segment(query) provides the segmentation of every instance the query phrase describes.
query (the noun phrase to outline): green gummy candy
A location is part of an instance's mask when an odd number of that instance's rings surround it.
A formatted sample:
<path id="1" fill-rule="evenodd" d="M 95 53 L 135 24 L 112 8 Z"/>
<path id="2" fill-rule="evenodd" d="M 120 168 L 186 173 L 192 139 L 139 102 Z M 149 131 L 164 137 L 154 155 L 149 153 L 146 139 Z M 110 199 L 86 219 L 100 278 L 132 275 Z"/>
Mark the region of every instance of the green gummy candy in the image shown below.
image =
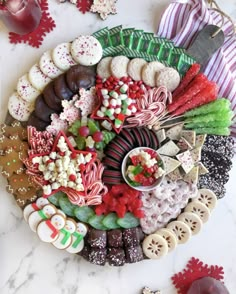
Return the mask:
<path id="1" fill-rule="evenodd" d="M 88 119 L 88 123 L 87 123 L 90 133 L 90 135 L 93 135 L 95 132 L 100 130 L 98 126 L 94 120 L 90 119 Z"/>
<path id="2" fill-rule="evenodd" d="M 70 216 L 74 216 L 74 210 L 77 206 L 71 203 L 68 198 L 67 195 L 62 195 L 59 199 L 59 205 L 61 209 L 66 215 Z"/>
<path id="3" fill-rule="evenodd" d="M 125 214 L 124 218 L 118 218 L 117 222 L 119 226 L 120 225 L 123 228 L 127 229 L 129 228 L 133 228 L 139 226 L 139 219 L 135 217 L 134 216 L 133 214 L 128 212 L 128 213 Z"/>
<path id="4" fill-rule="evenodd" d="M 49 202 L 56 206 L 60 206 L 59 203 L 60 196 L 61 197 L 66 196 L 66 194 L 62 192 L 61 193 L 60 191 L 52 195 L 48 198 Z"/>
<path id="5" fill-rule="evenodd" d="M 99 216 L 95 215 L 93 216 L 92 216 L 88 219 L 88 223 L 94 228 L 100 230 L 107 230 L 107 229 L 103 224 L 104 215 Z"/>
<path id="6" fill-rule="evenodd" d="M 95 214 L 94 210 L 91 208 L 87 206 L 82 206 L 84 207 L 76 207 L 74 210 L 74 214 L 77 219 L 83 222 L 88 223 L 90 217 L 94 216 Z"/>
<path id="7" fill-rule="evenodd" d="M 225 127 L 225 128 L 223 127 L 221 128 L 200 128 L 194 129 L 197 135 L 198 134 L 204 134 L 215 135 L 228 136 L 230 135 L 230 131 L 229 128 Z"/>
<path id="8" fill-rule="evenodd" d="M 106 131 L 104 131 L 106 130 L 102 131 L 103 135 L 103 141 L 106 145 L 107 144 L 112 140 L 114 139 L 116 135 L 115 134 L 114 132 Z"/>
<path id="9" fill-rule="evenodd" d="M 78 135 L 78 130 L 81 126 L 81 124 L 80 120 L 75 121 L 73 124 L 72 124 L 68 130 L 69 132 L 76 136 Z"/>
<path id="10" fill-rule="evenodd" d="M 225 110 L 229 110 L 230 108 L 230 102 L 228 99 L 224 98 L 221 98 L 214 101 L 199 107 L 185 113 L 184 116 L 185 117 L 189 117 L 206 114 L 212 113 L 220 111 L 221 112 Z"/>
<path id="11" fill-rule="evenodd" d="M 77 136 L 79 137 L 75 138 L 75 141 L 78 149 L 80 150 L 84 150 L 85 146 L 85 142 L 86 144 L 85 139 L 84 137 Z"/>
<path id="12" fill-rule="evenodd" d="M 116 214 L 117 213 L 110 213 L 106 216 L 105 216 L 102 222 L 104 226 L 108 229 L 116 229 L 120 228 L 120 227 L 117 222 L 118 218 Z"/>
<path id="13" fill-rule="evenodd" d="M 105 146 L 103 142 L 96 142 L 95 144 L 95 148 L 98 150 L 100 150 L 104 149 Z"/>

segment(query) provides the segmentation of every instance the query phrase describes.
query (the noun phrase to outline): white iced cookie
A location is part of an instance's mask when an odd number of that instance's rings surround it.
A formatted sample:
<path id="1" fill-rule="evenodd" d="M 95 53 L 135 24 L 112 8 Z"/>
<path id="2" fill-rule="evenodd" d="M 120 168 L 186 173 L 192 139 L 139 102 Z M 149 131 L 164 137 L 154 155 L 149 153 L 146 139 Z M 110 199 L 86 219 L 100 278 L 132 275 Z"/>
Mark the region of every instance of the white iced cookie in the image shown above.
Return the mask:
<path id="1" fill-rule="evenodd" d="M 65 218 L 60 214 L 56 214 L 52 216 L 50 220 L 49 219 L 41 222 L 39 224 L 37 227 L 37 233 L 40 240 L 47 243 L 51 243 L 55 241 L 59 236 L 60 230 L 64 228 L 65 224 Z"/>
<path id="2" fill-rule="evenodd" d="M 184 210 L 186 212 L 191 212 L 197 214 L 199 216 L 203 223 L 207 222 L 210 216 L 210 211 L 205 204 L 201 203 L 200 201 L 194 200 L 187 205 Z"/>
<path id="3" fill-rule="evenodd" d="M 14 92 L 10 97 L 8 103 L 8 110 L 11 116 L 17 120 L 20 121 L 27 121 L 30 115 L 34 108 L 34 104 L 30 102 L 26 101 L 21 98 L 17 92 Z"/>
<path id="4" fill-rule="evenodd" d="M 111 72 L 114 77 L 119 78 L 125 77 L 128 76 L 128 67 L 129 61 L 130 61 L 128 57 L 124 56 L 117 56 L 113 58 L 112 57 L 110 68 L 111 66 Z"/>
<path id="5" fill-rule="evenodd" d="M 41 70 L 45 75 L 51 79 L 55 79 L 57 77 L 61 74 L 63 73 L 54 63 L 52 59 L 51 52 L 51 50 L 49 50 L 42 54 L 39 62 L 39 66 Z"/>
<path id="6" fill-rule="evenodd" d="M 166 87 L 168 91 L 173 92 L 178 86 L 180 82 L 180 76 L 177 70 L 173 69 L 175 68 L 166 67 L 158 72 L 156 76 L 156 85 L 157 87 L 162 86 Z"/>
<path id="7" fill-rule="evenodd" d="M 146 256 L 151 259 L 158 259 L 164 256 L 168 253 L 168 245 L 166 241 L 162 236 L 155 234 L 150 234 L 152 235 L 148 235 L 144 240 L 142 245 L 143 251 Z"/>
<path id="8" fill-rule="evenodd" d="M 183 222 L 189 226 L 192 232 L 192 235 L 196 235 L 201 229 L 203 224 L 202 221 L 198 215 L 191 212 L 184 212 L 179 215 L 177 220 Z"/>
<path id="9" fill-rule="evenodd" d="M 135 58 L 131 60 L 128 65 L 128 74 L 133 80 L 138 81 L 142 80 L 142 71 L 143 67 L 148 63 L 143 59 L 141 58 Z"/>
<path id="10" fill-rule="evenodd" d="M 46 204 L 41 210 L 37 211 L 31 213 L 28 218 L 28 222 L 29 226 L 33 232 L 36 232 L 38 224 L 43 220 L 49 219 L 51 216 L 57 213 L 57 211 L 56 207 L 51 204 Z"/>
<path id="11" fill-rule="evenodd" d="M 29 71 L 28 76 L 30 82 L 33 86 L 35 88 L 39 91 L 42 92 L 46 86 L 51 80 L 51 79 L 42 72 L 38 64 L 34 64 Z"/>
<path id="12" fill-rule="evenodd" d="M 67 218 L 65 224 L 64 228 L 61 229 L 59 233 L 59 235 L 55 242 L 52 243 L 55 247 L 62 250 L 67 248 L 71 245 L 72 241 L 72 235 L 76 230 L 76 222 L 72 219 Z"/>
<path id="13" fill-rule="evenodd" d="M 199 201 L 207 206 L 210 211 L 212 211 L 215 207 L 217 203 L 217 198 L 214 192 L 208 189 L 199 189 L 198 192 L 197 197 L 193 200 L 195 200 Z"/>
<path id="14" fill-rule="evenodd" d="M 25 221 L 28 221 L 29 216 L 32 212 L 40 210 L 46 205 L 50 202 L 46 199 L 47 198 L 41 197 L 37 199 L 36 202 L 32 203 L 28 205 L 24 208 L 23 214 Z"/>
<path id="15" fill-rule="evenodd" d="M 62 43 L 55 47 L 52 51 L 52 58 L 54 63 L 60 70 L 64 71 L 68 70 L 71 66 L 75 65 L 76 63 L 72 57 L 71 52 L 71 43 L 67 42 L 69 43 Z"/>
<path id="16" fill-rule="evenodd" d="M 162 228 L 155 232 L 155 234 L 159 235 L 166 240 L 166 241 L 168 245 L 168 252 L 172 251 L 177 245 L 178 243 L 175 235 L 171 230 L 164 228 Z"/>
<path id="17" fill-rule="evenodd" d="M 101 60 L 98 64 L 97 67 L 97 74 L 100 78 L 105 79 L 106 79 L 112 75 L 111 71 L 111 67 L 110 67 L 112 59 L 112 57 L 106 57 L 102 59 Z"/>
<path id="18" fill-rule="evenodd" d="M 67 248 L 66 249 L 67 252 L 74 254 L 79 252 L 83 249 L 84 245 L 84 241 L 83 237 L 87 234 L 87 227 L 82 223 L 77 223 L 77 229 L 72 235 L 72 241 L 71 245 Z"/>
<path id="19" fill-rule="evenodd" d="M 28 78 L 28 74 L 26 74 L 20 78 L 19 79 L 17 85 L 17 91 L 19 95 L 20 95 L 22 99 L 28 102 L 34 102 L 37 97 L 40 93 L 30 82 Z"/>
<path id="20" fill-rule="evenodd" d="M 142 73 L 142 79 L 145 84 L 149 86 L 154 87 L 156 86 L 156 76 L 159 71 L 165 68 L 165 66 L 161 63 L 157 61 L 152 61 L 154 62 L 147 63 L 147 64 L 143 66 Z"/>
<path id="21" fill-rule="evenodd" d="M 171 230 L 175 235 L 178 241 L 178 244 L 183 244 L 187 242 L 190 238 L 192 234 L 191 235 L 191 230 L 188 225 L 181 221 L 173 221 L 169 223 L 166 228 Z"/>
<path id="22" fill-rule="evenodd" d="M 72 42 L 71 49 L 71 53 L 74 60 L 78 63 L 85 66 L 90 66 L 94 65 L 98 63 L 102 57 L 103 51 L 102 47 L 100 43 L 97 39 L 92 36 L 87 35 L 85 36 L 81 35 Z"/>

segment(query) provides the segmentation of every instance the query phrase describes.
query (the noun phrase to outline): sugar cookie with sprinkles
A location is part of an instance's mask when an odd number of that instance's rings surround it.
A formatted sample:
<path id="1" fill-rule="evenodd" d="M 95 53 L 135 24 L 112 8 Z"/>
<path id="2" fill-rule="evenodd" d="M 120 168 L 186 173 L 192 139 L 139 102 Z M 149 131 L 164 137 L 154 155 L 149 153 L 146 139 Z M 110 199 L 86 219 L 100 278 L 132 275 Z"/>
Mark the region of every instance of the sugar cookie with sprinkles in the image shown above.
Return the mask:
<path id="1" fill-rule="evenodd" d="M 18 81 L 15 92 L 9 97 L 7 122 L 0 127 L 0 163 L 8 192 L 12 194 L 23 211 L 25 221 L 34 234 L 41 240 L 60 250 L 79 255 L 89 262 L 98 265 L 123 266 L 127 263 L 135 263 L 147 259 L 159 259 L 182 246 L 197 234 L 201 234 L 202 227 L 221 204 L 218 200 L 226 195 L 225 185 L 228 181 L 234 153 L 234 140 L 229 135 L 232 122 L 232 111 L 228 100 L 219 96 L 217 85 L 199 71 L 201 66 L 181 48 L 177 48 L 174 59 L 169 46 L 175 46 L 167 39 L 151 36 L 146 42 L 145 49 L 137 45 L 132 30 L 126 30 L 119 26 L 122 44 L 113 38 L 114 29 L 105 28 L 91 35 L 82 35 L 71 42 L 62 43 L 44 53 Z M 160 45 L 154 55 L 153 43 Z M 140 43 L 144 33 L 140 31 Z"/>

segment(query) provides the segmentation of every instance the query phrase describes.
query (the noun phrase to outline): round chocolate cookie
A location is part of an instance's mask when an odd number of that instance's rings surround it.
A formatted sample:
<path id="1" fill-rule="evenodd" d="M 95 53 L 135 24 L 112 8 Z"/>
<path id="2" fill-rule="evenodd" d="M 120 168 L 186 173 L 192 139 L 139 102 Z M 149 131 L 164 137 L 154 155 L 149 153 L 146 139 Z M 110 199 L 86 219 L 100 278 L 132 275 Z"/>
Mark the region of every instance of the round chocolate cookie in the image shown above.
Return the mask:
<path id="1" fill-rule="evenodd" d="M 38 96 L 35 103 L 35 114 L 39 119 L 49 123 L 51 120 L 50 118 L 51 114 L 55 113 L 55 110 L 52 109 L 45 103 L 43 95 L 42 94 Z"/>
<path id="2" fill-rule="evenodd" d="M 54 89 L 56 96 L 57 96 L 62 100 L 69 100 L 73 97 L 74 93 L 70 90 L 66 82 L 65 75 L 64 73 L 54 80 Z"/>
<path id="3" fill-rule="evenodd" d="M 54 90 L 54 81 L 53 81 L 47 85 L 43 92 L 44 99 L 46 103 L 51 109 L 55 110 L 55 112 L 59 113 L 62 109 L 61 100 L 56 94 Z"/>
<path id="4" fill-rule="evenodd" d="M 46 122 L 40 119 L 36 116 L 35 111 L 33 111 L 30 115 L 29 119 L 27 123 L 28 126 L 32 126 L 36 128 L 38 131 L 42 131 L 45 130 L 48 125 L 48 122 Z"/>
<path id="5" fill-rule="evenodd" d="M 219 281 L 211 277 L 204 277 L 193 282 L 190 287 L 187 293 L 188 294 L 229 294 L 229 292 L 222 282 Z"/>

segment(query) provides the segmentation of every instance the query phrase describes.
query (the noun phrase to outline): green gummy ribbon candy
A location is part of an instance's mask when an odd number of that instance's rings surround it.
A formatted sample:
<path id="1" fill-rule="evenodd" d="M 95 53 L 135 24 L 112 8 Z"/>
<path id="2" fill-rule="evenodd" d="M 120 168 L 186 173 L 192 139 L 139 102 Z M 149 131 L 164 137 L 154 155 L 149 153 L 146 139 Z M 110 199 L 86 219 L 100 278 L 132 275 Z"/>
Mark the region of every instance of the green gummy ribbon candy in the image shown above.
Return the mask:
<path id="1" fill-rule="evenodd" d="M 135 217 L 134 216 L 133 214 L 128 212 L 128 213 L 125 214 L 124 218 L 118 218 L 117 222 L 121 227 L 126 229 L 133 228 L 139 226 L 139 219 Z"/>
<path id="2" fill-rule="evenodd" d="M 109 213 L 107 216 L 106 215 L 102 221 L 102 224 L 108 229 L 117 229 L 121 227 L 119 226 L 117 222 L 118 218 L 116 214 L 117 213 Z"/>
<path id="3" fill-rule="evenodd" d="M 100 230 L 107 230 L 107 229 L 103 224 L 104 215 L 99 216 L 95 215 L 91 217 L 90 217 L 88 221 L 89 224 L 94 228 Z"/>
<path id="4" fill-rule="evenodd" d="M 79 137 L 75 138 L 75 141 L 78 149 L 80 150 L 84 150 L 85 146 L 85 142 L 86 144 L 85 139 L 84 137 L 77 136 Z"/>
<path id="5" fill-rule="evenodd" d="M 58 207 L 59 205 L 60 207 L 59 202 L 60 197 L 66 196 L 66 194 L 62 192 L 58 191 L 60 192 L 58 192 L 52 195 L 48 198 L 49 202 Z"/>
<path id="6" fill-rule="evenodd" d="M 62 195 L 59 199 L 59 205 L 61 209 L 66 215 L 70 216 L 74 216 L 74 210 L 77 206 L 71 203 L 68 198 L 67 195 Z"/>
<path id="7" fill-rule="evenodd" d="M 88 119 L 88 123 L 87 123 L 90 133 L 90 135 L 93 135 L 95 132 L 100 130 L 97 124 L 96 124 L 94 120 L 90 119 Z"/>
<path id="8" fill-rule="evenodd" d="M 76 207 L 74 210 L 74 214 L 77 219 L 83 222 L 88 223 L 90 217 L 94 216 L 95 214 L 94 210 L 91 208 L 87 206 L 82 206 L 84 207 Z"/>
<path id="9" fill-rule="evenodd" d="M 78 135 L 78 130 L 81 126 L 81 124 L 80 120 L 75 121 L 73 124 L 72 124 L 68 130 L 69 132 L 76 136 Z"/>

